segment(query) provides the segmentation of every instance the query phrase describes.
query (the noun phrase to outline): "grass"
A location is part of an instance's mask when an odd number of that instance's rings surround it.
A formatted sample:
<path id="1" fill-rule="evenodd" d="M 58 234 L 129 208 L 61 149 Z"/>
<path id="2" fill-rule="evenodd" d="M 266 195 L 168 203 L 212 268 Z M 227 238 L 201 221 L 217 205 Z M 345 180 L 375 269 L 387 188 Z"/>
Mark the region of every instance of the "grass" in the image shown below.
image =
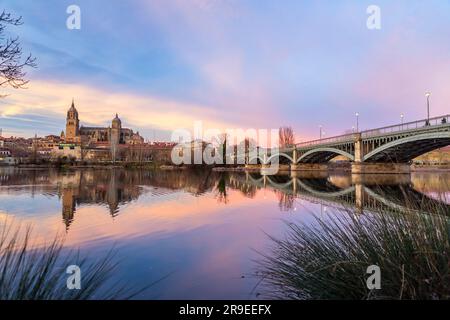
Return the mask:
<path id="1" fill-rule="evenodd" d="M 32 233 L 30 228 L 22 229 L 11 224 L 6 224 L 0 233 L 0 300 L 59 300 L 72 299 L 76 300 L 93 299 L 130 299 L 147 288 L 143 288 L 133 292 L 117 282 L 107 286 L 111 279 L 118 264 L 114 260 L 114 254 L 111 250 L 105 257 L 91 263 L 85 258 L 81 258 L 79 252 L 63 252 L 63 239 L 57 237 L 50 243 L 42 247 L 31 244 Z M 70 265 L 78 265 L 81 270 L 81 290 L 67 290 L 66 282 L 70 274 L 66 274 L 66 268 Z"/>
<path id="2" fill-rule="evenodd" d="M 328 216 L 324 219 L 316 215 L 313 223 L 303 224 L 288 223 L 288 234 L 282 239 L 271 238 L 273 243 L 270 253 L 263 256 L 259 263 L 258 272 L 265 297 L 283 299 L 450 299 L 450 224 L 448 206 L 434 205 L 420 210 L 408 209 L 401 211 L 387 211 L 383 209 L 359 215 L 349 208 Z M 381 289 L 367 290 L 366 280 L 370 276 L 366 271 L 369 265 L 378 265 L 381 270 Z"/>

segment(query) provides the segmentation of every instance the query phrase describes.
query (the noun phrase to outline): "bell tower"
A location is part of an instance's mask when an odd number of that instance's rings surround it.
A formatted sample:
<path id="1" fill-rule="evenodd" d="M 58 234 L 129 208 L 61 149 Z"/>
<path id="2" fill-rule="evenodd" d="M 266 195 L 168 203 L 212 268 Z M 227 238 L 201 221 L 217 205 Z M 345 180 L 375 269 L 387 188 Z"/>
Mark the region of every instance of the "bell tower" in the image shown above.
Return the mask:
<path id="1" fill-rule="evenodd" d="M 79 124 L 78 112 L 77 111 L 74 104 L 74 100 L 72 100 L 72 104 L 70 108 L 67 113 L 66 124 L 65 141 L 68 142 L 76 142 L 80 139 Z"/>
<path id="2" fill-rule="evenodd" d="M 112 121 L 111 134 L 111 143 L 116 145 L 122 143 L 121 138 L 121 132 L 122 126 L 120 118 L 119 119 L 118 115 L 117 113 L 115 117 Z"/>
<path id="3" fill-rule="evenodd" d="M 115 117 L 112 121 L 112 125 L 110 131 L 110 138 L 111 154 L 113 162 L 115 162 L 117 157 L 118 147 L 121 142 L 121 121 L 117 113 Z"/>

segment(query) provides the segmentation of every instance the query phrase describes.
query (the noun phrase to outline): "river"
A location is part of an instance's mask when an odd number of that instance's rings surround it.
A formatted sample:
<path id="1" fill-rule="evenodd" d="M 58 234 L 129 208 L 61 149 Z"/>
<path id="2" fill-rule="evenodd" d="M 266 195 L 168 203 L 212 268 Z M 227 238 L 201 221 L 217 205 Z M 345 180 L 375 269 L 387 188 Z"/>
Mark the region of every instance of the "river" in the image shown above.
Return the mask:
<path id="1" fill-rule="evenodd" d="M 409 175 L 387 175 L 357 176 L 322 173 L 303 173 L 262 176 L 257 173 L 233 173 L 206 171 L 165 171 L 110 169 L 76 169 L 70 170 L 0 168 L 0 229 L 9 221 L 17 221 L 24 225 L 32 225 L 36 243 L 42 244 L 51 240 L 56 234 L 65 235 L 65 249 L 79 249 L 82 255 L 93 259 L 105 254 L 113 247 L 120 262 L 114 277 L 135 289 L 145 283 L 157 282 L 136 298 L 146 299 L 259 299 L 258 279 L 254 275 L 257 261 L 270 247 L 270 236 L 283 237 L 287 222 L 308 222 L 316 215 L 334 214 L 343 208 L 354 208 L 362 214 L 376 207 L 395 208 L 411 205 L 405 202 L 405 195 L 421 204 L 435 202 L 450 205 L 450 173 L 413 173 Z"/>

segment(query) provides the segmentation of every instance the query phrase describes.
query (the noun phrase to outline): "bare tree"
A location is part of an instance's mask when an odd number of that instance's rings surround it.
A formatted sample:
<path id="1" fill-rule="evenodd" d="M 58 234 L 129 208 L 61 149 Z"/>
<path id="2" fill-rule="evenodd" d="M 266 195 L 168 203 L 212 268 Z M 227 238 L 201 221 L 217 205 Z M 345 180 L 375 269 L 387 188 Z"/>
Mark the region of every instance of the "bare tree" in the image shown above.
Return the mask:
<path id="1" fill-rule="evenodd" d="M 247 137 L 243 140 L 236 146 L 238 159 L 241 161 L 243 160 L 248 161 L 250 157 L 254 156 L 257 150 L 257 142 L 256 140 L 252 138 Z M 244 159 L 240 158 L 242 157 L 246 157 Z"/>
<path id="2" fill-rule="evenodd" d="M 25 78 L 26 74 L 24 70 L 25 67 L 36 67 L 36 59 L 30 55 L 26 58 L 22 60 L 22 49 L 18 37 L 13 38 L 5 36 L 5 31 L 7 26 L 19 26 L 23 24 L 22 17 L 15 18 L 9 13 L 3 11 L 0 15 L 0 87 L 5 86 L 9 86 L 16 89 L 25 87 L 28 82 Z M 6 95 L 0 95 L 0 97 L 4 97 Z"/>
<path id="3" fill-rule="evenodd" d="M 222 133 L 212 139 L 214 140 L 210 142 L 214 143 L 217 147 L 217 152 L 221 153 L 223 164 L 226 164 L 227 152 L 227 145 L 229 142 L 228 136 L 226 133 Z"/>
<path id="4" fill-rule="evenodd" d="M 281 148 L 290 147 L 294 145 L 295 143 L 294 132 L 292 128 L 290 127 L 280 127 L 279 132 L 279 144 Z"/>

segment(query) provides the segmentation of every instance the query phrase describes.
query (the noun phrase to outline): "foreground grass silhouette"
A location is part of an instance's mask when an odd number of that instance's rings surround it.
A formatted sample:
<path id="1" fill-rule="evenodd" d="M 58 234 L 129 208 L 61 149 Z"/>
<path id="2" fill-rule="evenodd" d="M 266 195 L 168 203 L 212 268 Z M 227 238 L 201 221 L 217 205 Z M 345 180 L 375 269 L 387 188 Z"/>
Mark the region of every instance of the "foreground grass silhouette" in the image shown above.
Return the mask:
<path id="1" fill-rule="evenodd" d="M 86 258 L 81 258 L 78 252 L 63 253 L 63 239 L 56 237 L 54 241 L 44 247 L 31 244 L 32 234 L 29 227 L 21 233 L 21 228 L 9 224 L 4 226 L 0 234 L 0 300 L 56 300 L 73 299 L 77 300 L 90 299 L 130 299 L 149 287 L 143 288 L 134 292 L 116 282 L 110 286 L 106 285 L 114 274 L 117 264 L 114 260 L 114 254 L 111 250 L 105 257 L 89 264 Z M 81 290 L 69 290 L 66 285 L 66 281 L 69 276 L 66 272 L 66 268 L 70 265 L 76 265 L 80 267 L 82 273 Z"/>
<path id="2" fill-rule="evenodd" d="M 450 299 L 450 223 L 448 205 L 443 204 L 430 207 L 392 211 L 381 209 L 375 212 L 366 212 L 362 215 L 355 213 L 354 209 L 345 209 L 325 217 L 315 216 L 314 223 L 302 224 L 290 224 L 285 239 L 272 238 L 274 244 L 270 254 L 264 255 L 259 264 L 258 274 L 261 278 L 264 293 L 268 298 L 287 299 Z M 366 281 L 369 276 L 366 272 L 369 265 L 378 265 L 381 270 L 381 290 L 371 290 L 367 288 Z"/>

